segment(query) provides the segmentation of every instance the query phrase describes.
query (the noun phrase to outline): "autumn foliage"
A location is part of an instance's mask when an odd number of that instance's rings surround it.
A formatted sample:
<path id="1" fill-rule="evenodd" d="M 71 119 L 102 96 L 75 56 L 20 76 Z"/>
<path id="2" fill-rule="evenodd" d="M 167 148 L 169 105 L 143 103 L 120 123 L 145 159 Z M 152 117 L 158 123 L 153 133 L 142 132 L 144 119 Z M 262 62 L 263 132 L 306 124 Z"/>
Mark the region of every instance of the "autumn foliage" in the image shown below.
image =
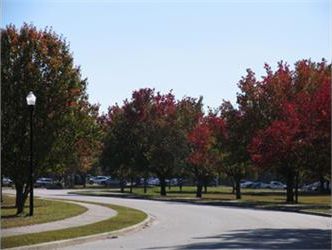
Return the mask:
<path id="1" fill-rule="evenodd" d="M 247 75 L 240 80 L 238 85 L 240 89 L 237 98 L 237 107 L 226 101 L 216 110 L 205 115 L 202 109 L 202 98 L 197 99 L 186 97 L 181 100 L 176 100 L 172 92 L 162 94 L 152 89 L 147 88 L 134 91 L 131 100 L 125 100 L 122 106 L 115 106 L 110 109 L 106 122 L 110 141 L 104 145 L 118 145 L 110 151 L 104 151 L 105 157 L 110 156 L 107 164 L 114 163 L 119 156 L 118 166 L 135 166 L 137 173 L 146 176 L 150 174 L 158 176 L 161 181 L 161 194 L 165 195 L 165 179 L 175 175 L 181 176 L 185 173 L 193 177 L 197 186 L 197 197 L 201 197 L 203 188 L 216 173 L 221 171 L 232 179 L 237 198 L 241 198 L 240 189 L 240 181 L 250 172 L 266 172 L 275 173 L 287 182 L 287 202 L 293 202 L 293 190 L 297 188 L 300 176 L 311 175 L 321 179 L 330 178 L 329 170 L 330 162 L 330 125 L 331 121 L 330 106 L 330 66 L 324 61 L 315 64 L 309 60 L 296 62 L 294 70 L 281 61 L 274 72 L 270 66 L 265 64 L 266 75 L 259 81 L 252 70 L 247 70 Z"/>
<path id="2" fill-rule="evenodd" d="M 89 103 L 86 88 L 88 79 L 82 79 L 79 67 L 75 66 L 69 46 L 63 38 L 54 33 L 51 29 L 37 30 L 34 26 L 25 24 L 19 31 L 13 25 L 1 30 L 1 79 L 2 85 L 1 100 L 2 173 L 12 178 L 15 183 L 20 205 L 18 212 L 22 212 L 25 199 L 29 189 L 27 168 L 21 167 L 27 165 L 28 153 L 28 115 L 25 99 L 27 93 L 33 90 L 37 96 L 34 125 L 36 130 L 34 163 L 36 176 L 55 173 L 64 176 L 79 173 L 86 174 L 93 165 L 100 165 L 104 173 L 118 177 L 123 181 L 129 178 L 156 176 L 160 179 L 160 195 L 166 195 L 166 179 L 187 176 L 195 181 L 197 188 L 196 197 L 202 197 L 202 187 L 207 186 L 209 180 L 221 172 L 232 180 L 237 199 L 241 198 L 240 191 L 240 181 L 251 172 L 257 176 L 266 172 L 287 182 L 287 202 L 293 202 L 300 182 L 306 179 L 325 181 L 331 179 L 331 65 L 324 60 L 316 63 L 309 60 L 297 61 L 293 68 L 281 60 L 274 71 L 268 64 L 264 64 L 265 74 L 261 79 L 257 79 L 254 72 L 248 68 L 247 73 L 238 83 L 237 106 L 225 101 L 215 110 L 203 113 L 203 98 L 184 97 L 180 100 L 176 99 L 173 92 L 161 93 L 151 88 L 143 88 L 133 91 L 131 98 L 126 100 L 120 105 L 112 105 L 106 114 L 99 115 L 99 107 Z"/>
<path id="3" fill-rule="evenodd" d="M 297 186 L 300 173 L 307 173 L 321 179 L 330 178 L 330 163 L 331 159 L 330 155 L 331 143 L 330 144 L 331 132 L 330 128 L 331 122 L 331 99 L 330 95 L 331 89 L 331 65 L 327 65 L 325 61 L 318 63 L 313 63 L 310 61 L 304 60 L 297 63 L 294 70 L 290 70 L 288 65 L 280 63 L 276 72 L 272 72 L 267 66 L 267 75 L 262 82 L 257 82 L 256 85 L 259 89 L 258 94 L 258 99 L 253 100 L 260 105 L 261 114 L 265 114 L 265 116 L 261 115 L 260 119 L 264 125 L 259 126 L 248 148 L 254 163 L 263 168 L 275 168 L 279 173 L 283 175 L 287 182 L 287 202 L 293 202 L 293 195 L 294 181 Z"/>
<path id="4" fill-rule="evenodd" d="M 196 196 L 201 198 L 202 186 L 207 184 L 208 179 L 215 173 L 216 168 L 221 165 L 222 157 L 221 148 L 219 143 L 221 138 L 225 136 L 225 129 L 224 122 L 222 119 L 211 113 L 209 115 L 201 119 L 193 130 L 189 132 L 187 137 L 190 147 L 190 152 L 187 158 L 190 170 L 193 174 L 195 178 L 197 185 L 197 191 Z"/>

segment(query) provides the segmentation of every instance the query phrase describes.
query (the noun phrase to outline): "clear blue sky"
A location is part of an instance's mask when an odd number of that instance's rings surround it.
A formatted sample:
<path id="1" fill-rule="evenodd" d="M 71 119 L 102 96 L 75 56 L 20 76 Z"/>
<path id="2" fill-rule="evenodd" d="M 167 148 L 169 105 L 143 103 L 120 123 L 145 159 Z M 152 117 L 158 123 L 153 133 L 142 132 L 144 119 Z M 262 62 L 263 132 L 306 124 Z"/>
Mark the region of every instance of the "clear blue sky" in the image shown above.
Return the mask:
<path id="1" fill-rule="evenodd" d="M 185 95 L 195 97 L 203 94 L 205 106 L 218 107 L 223 98 L 236 102 L 237 83 L 247 68 L 252 68 L 259 78 L 263 73 L 263 64 L 267 61 L 274 69 L 278 61 L 283 60 L 291 64 L 300 59 L 309 58 L 315 61 L 325 58 L 331 62 L 331 0 L 304 0 L 216 1 L 182 1 L 154 1 L 68 0 L 2 0 L 2 27 L 10 23 L 20 27 L 23 22 L 32 23 L 38 27 L 52 26 L 55 32 L 64 36 L 69 42 L 76 64 L 81 66 L 82 74 L 89 82 L 88 91 L 91 102 L 100 103 L 102 111 L 106 111 L 108 106 L 130 97 L 133 90 L 143 87 L 153 87 L 163 92 L 172 89 L 179 100 Z"/>

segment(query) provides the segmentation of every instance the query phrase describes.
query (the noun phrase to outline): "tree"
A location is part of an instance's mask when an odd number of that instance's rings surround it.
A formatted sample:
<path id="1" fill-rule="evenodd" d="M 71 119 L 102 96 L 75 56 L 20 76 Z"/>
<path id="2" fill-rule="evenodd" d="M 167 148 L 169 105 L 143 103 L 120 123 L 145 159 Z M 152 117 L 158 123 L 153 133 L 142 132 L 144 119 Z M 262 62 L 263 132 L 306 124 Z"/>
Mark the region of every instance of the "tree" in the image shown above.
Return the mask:
<path id="1" fill-rule="evenodd" d="M 153 98 L 150 113 L 150 118 L 147 122 L 145 127 L 148 129 L 146 134 L 149 146 L 146 153 L 146 157 L 148 160 L 151 171 L 156 174 L 160 181 L 160 194 L 165 197 L 166 194 L 166 178 L 170 178 L 173 174 L 176 166 L 182 165 L 187 148 L 186 134 L 181 129 L 181 125 L 179 122 L 177 114 L 177 107 L 174 95 L 170 92 L 163 95 L 158 92 Z"/>
<path id="2" fill-rule="evenodd" d="M 276 168 L 280 174 L 285 177 L 287 184 L 287 202 L 294 202 L 294 195 L 293 191 L 294 187 L 294 178 L 299 171 L 300 156 L 299 153 L 303 144 L 303 140 L 300 128 L 300 121 L 297 116 L 296 112 L 291 104 L 284 105 L 285 113 L 285 120 L 279 120 L 273 121 L 269 127 L 257 133 L 257 134 L 253 139 L 249 149 L 252 155 L 252 158 L 255 163 L 262 167 Z"/>
<path id="3" fill-rule="evenodd" d="M 135 90 L 130 101 L 126 100 L 121 108 L 114 109 L 114 112 L 109 113 L 109 130 L 105 142 L 105 146 L 103 154 L 103 165 L 113 165 L 113 170 L 125 169 L 143 173 L 146 179 L 149 172 L 156 174 L 160 180 L 161 186 L 161 195 L 166 195 L 166 179 L 172 175 L 174 170 L 177 165 L 181 164 L 186 147 L 185 135 L 180 128 L 177 115 L 177 107 L 174 95 L 170 92 L 164 95 L 154 92 L 154 89 L 146 89 Z"/>
<path id="4" fill-rule="evenodd" d="M 324 184 L 325 180 L 329 180 L 331 177 L 330 167 L 331 161 L 331 127 L 330 129 L 331 121 L 331 83 L 327 80 L 311 94 L 301 94 L 296 97 L 295 102 L 298 108 L 297 112 L 300 120 L 302 137 L 302 143 L 305 147 L 302 151 L 301 157 L 302 163 L 305 166 L 304 171 L 312 178 L 319 179 L 321 183 L 320 191 L 325 191 Z"/>
<path id="5" fill-rule="evenodd" d="M 203 185 L 207 183 L 208 179 L 215 171 L 218 165 L 221 164 L 221 148 L 218 144 L 219 138 L 223 136 L 224 132 L 224 124 L 223 120 L 210 113 L 207 117 L 202 118 L 196 126 L 188 135 L 188 140 L 190 144 L 190 153 L 188 156 L 187 161 L 189 164 L 189 169 L 193 175 L 196 181 L 197 190 L 196 193 L 196 197 L 202 197 L 202 189 Z"/>
<path id="6" fill-rule="evenodd" d="M 293 188 L 298 182 L 299 173 L 307 171 L 316 172 L 321 178 L 325 175 L 329 177 L 330 155 L 330 130 L 330 103 L 331 65 L 327 65 L 323 59 L 320 63 L 314 63 L 309 60 L 303 60 L 295 63 L 295 69 L 291 71 L 287 64 L 279 63 L 278 68 L 274 73 L 268 65 L 265 66 L 267 73 L 261 82 L 257 81 L 248 89 L 257 89 L 254 91 L 249 91 L 243 88 L 244 92 L 241 96 L 241 109 L 245 110 L 247 114 L 255 117 L 253 124 L 256 126 L 256 132 L 250 147 L 252 158 L 261 168 L 265 165 L 278 170 L 285 178 L 289 187 L 287 189 L 287 202 L 293 202 Z M 272 156 L 270 154 L 267 148 L 274 151 Z M 249 93 L 256 93 L 253 98 Z M 248 98 L 251 104 L 252 105 L 248 105 Z"/>
<path id="7" fill-rule="evenodd" d="M 197 99 L 189 97 L 185 97 L 177 102 L 177 115 L 180 128 L 183 132 L 183 133 L 187 135 L 197 126 L 198 122 L 202 119 L 204 114 L 203 109 L 203 98 L 202 96 Z M 179 179 L 179 187 L 182 192 L 182 179 L 186 176 L 192 175 L 192 166 L 187 160 L 183 160 L 181 164 L 177 166 L 177 169 L 175 169 L 175 174 L 176 172 Z M 190 147 L 190 143 L 187 139 L 187 145 L 186 147 L 188 151 L 185 153 L 188 155 Z"/>
<path id="8" fill-rule="evenodd" d="M 82 101 L 86 100 L 86 90 L 87 80 L 81 80 L 80 69 L 74 66 L 69 47 L 65 40 L 57 35 L 51 29 L 38 30 L 31 25 L 24 24 L 19 31 L 13 25 L 9 25 L 5 29 L 1 29 L 1 60 L 2 64 L 1 75 L 2 89 L 1 93 L 2 143 L 1 147 L 2 155 L 2 173 L 8 176 L 14 181 L 16 189 L 16 197 L 17 213 L 23 212 L 24 204 L 30 187 L 28 186 L 29 132 L 28 128 L 29 122 L 29 114 L 25 99 L 28 92 L 32 90 L 37 95 L 37 101 L 33 123 L 35 132 L 34 137 L 34 172 L 36 177 L 48 171 L 62 171 L 66 166 L 66 160 L 72 152 L 66 145 L 71 136 L 72 131 L 68 122 L 76 119 L 70 119 L 75 105 L 81 106 Z"/>
<path id="9" fill-rule="evenodd" d="M 119 178 L 121 183 L 121 191 L 124 192 L 124 186 L 123 184 L 126 179 L 131 177 L 135 171 L 137 167 L 136 162 L 137 164 L 136 157 L 140 152 L 138 152 L 137 141 L 134 137 L 134 131 L 133 127 L 136 123 L 132 123 L 128 118 L 124 108 L 116 105 L 108 109 L 109 111 L 106 117 L 106 120 L 108 124 L 106 128 L 106 135 L 104 139 L 104 144 L 103 151 L 100 158 L 100 162 L 105 172 Z"/>
<path id="10" fill-rule="evenodd" d="M 101 152 L 101 141 L 103 137 L 102 125 L 98 122 L 99 106 L 90 104 L 85 98 L 75 105 L 72 109 L 71 114 L 67 116 L 67 125 L 63 132 L 63 137 L 66 141 L 66 143 L 60 142 L 59 149 L 60 147 L 59 157 L 63 157 L 63 161 L 65 166 L 63 169 L 63 176 L 69 176 L 79 173 L 83 181 L 83 185 L 85 186 L 86 174 L 98 160 L 99 155 Z M 63 153 L 64 150 L 69 153 L 65 155 Z M 70 185 L 74 185 L 74 183 L 69 183 Z"/>
<path id="11" fill-rule="evenodd" d="M 250 156 L 247 148 L 251 140 L 251 134 L 252 128 L 250 124 L 250 118 L 252 118 L 239 110 L 234 108 L 230 102 L 224 101 L 220 108 L 220 117 L 224 120 L 225 124 L 226 137 L 221 138 L 221 142 L 223 149 L 223 155 L 222 168 L 226 175 L 232 178 L 233 186 L 235 190 L 236 196 L 237 199 L 241 199 L 241 190 L 240 183 L 241 179 L 245 176 L 251 163 L 250 160 Z"/>

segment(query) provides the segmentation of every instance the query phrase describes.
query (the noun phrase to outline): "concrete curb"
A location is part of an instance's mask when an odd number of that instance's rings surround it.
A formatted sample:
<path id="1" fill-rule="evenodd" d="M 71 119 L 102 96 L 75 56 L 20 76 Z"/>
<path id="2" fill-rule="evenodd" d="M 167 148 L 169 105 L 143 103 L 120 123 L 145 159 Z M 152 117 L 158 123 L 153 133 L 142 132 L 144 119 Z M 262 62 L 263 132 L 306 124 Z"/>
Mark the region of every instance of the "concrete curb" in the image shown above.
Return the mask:
<path id="1" fill-rule="evenodd" d="M 90 194 L 86 193 L 82 193 L 78 192 L 69 192 L 69 193 L 83 196 L 104 197 L 110 197 L 128 199 L 148 200 L 153 201 L 162 201 L 183 203 L 187 203 L 195 205 L 212 206 L 228 207 L 233 208 L 253 209 L 265 211 L 291 212 L 296 213 L 310 215 L 326 217 L 332 217 L 332 214 L 325 213 L 321 212 L 308 211 L 302 210 L 295 210 L 290 208 L 284 207 L 275 208 L 263 207 L 242 206 L 235 203 L 223 204 L 206 203 L 202 202 L 202 203 L 195 202 L 195 200 L 176 199 L 158 198 L 144 197 L 132 196 L 134 197 L 126 196 L 120 196 L 109 193 L 106 195 L 100 194 L 94 194 L 92 191 Z"/>
<path id="2" fill-rule="evenodd" d="M 145 228 L 151 225 L 155 218 L 148 214 L 147 218 L 143 221 L 139 223 L 126 228 L 109 232 L 98 234 L 81 237 L 74 238 L 70 239 L 55 241 L 32 245 L 16 247 L 12 248 L 7 248 L 5 249 L 16 250 L 44 250 L 57 249 L 61 247 L 71 246 L 73 245 L 80 244 L 92 241 L 106 239 L 111 239 L 116 238 L 120 235 L 123 235 L 130 232 L 135 232 Z"/>
<path id="3" fill-rule="evenodd" d="M 304 214 L 313 215 L 327 217 L 331 218 L 332 216 L 331 214 L 317 212 L 305 211 L 294 211 L 301 214 Z"/>

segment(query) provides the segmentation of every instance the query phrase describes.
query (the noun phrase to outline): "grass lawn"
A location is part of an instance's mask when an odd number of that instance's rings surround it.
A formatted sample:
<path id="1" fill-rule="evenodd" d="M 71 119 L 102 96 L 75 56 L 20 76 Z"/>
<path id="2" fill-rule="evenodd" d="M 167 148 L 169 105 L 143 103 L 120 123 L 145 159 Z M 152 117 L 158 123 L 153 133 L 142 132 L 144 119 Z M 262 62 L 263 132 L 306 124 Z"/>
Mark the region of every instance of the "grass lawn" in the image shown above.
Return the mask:
<path id="1" fill-rule="evenodd" d="M 19 216 L 16 215 L 15 200 L 15 196 L 3 195 L 3 203 L 1 203 L 1 228 L 9 228 L 49 222 L 53 221 L 60 220 L 78 215 L 84 213 L 88 209 L 84 207 L 76 204 L 68 203 L 57 201 L 45 200 L 36 198 L 34 201 L 34 216 L 28 216 L 29 208 L 29 200 L 26 201 L 25 209 L 23 214 Z"/>
<path id="2" fill-rule="evenodd" d="M 115 210 L 119 214 L 109 219 L 105 220 L 95 223 L 78 227 L 75 227 L 67 229 L 48 231 L 40 233 L 35 233 L 16 236 L 11 236 L 2 238 L 1 241 L 2 248 L 6 248 L 15 247 L 26 245 L 31 245 L 46 242 L 61 240 L 79 237 L 96 234 L 118 230 L 129 226 L 134 225 L 142 221 L 147 218 L 147 214 L 141 211 L 134 209 L 121 206 L 104 204 L 89 202 L 85 202 L 88 203 L 95 204 L 105 206 Z"/>
<path id="3" fill-rule="evenodd" d="M 160 197 L 160 187 L 149 187 L 145 195 L 142 188 L 133 188 L 133 193 L 129 194 L 127 188 L 125 194 L 120 194 L 120 189 L 86 189 L 86 191 L 80 191 L 87 194 L 106 196 L 112 196 L 117 195 L 127 197 L 138 197 L 152 199 L 162 199 L 180 201 L 186 200 L 192 202 L 205 204 L 247 206 L 261 208 L 291 208 L 296 211 L 304 210 L 326 213 L 331 213 L 331 196 L 327 194 L 325 195 L 312 193 L 308 194 L 302 193 L 299 194 L 299 204 L 289 205 L 285 203 L 286 195 L 286 190 L 256 189 L 242 189 L 242 200 L 235 200 L 235 196 L 232 192 L 232 188 L 224 186 L 214 187 L 208 187 L 208 194 L 203 193 L 203 199 L 198 199 L 195 197 L 196 187 L 190 186 L 184 186 L 181 193 L 178 187 L 171 187 L 171 189 L 167 189 L 167 197 Z"/>

